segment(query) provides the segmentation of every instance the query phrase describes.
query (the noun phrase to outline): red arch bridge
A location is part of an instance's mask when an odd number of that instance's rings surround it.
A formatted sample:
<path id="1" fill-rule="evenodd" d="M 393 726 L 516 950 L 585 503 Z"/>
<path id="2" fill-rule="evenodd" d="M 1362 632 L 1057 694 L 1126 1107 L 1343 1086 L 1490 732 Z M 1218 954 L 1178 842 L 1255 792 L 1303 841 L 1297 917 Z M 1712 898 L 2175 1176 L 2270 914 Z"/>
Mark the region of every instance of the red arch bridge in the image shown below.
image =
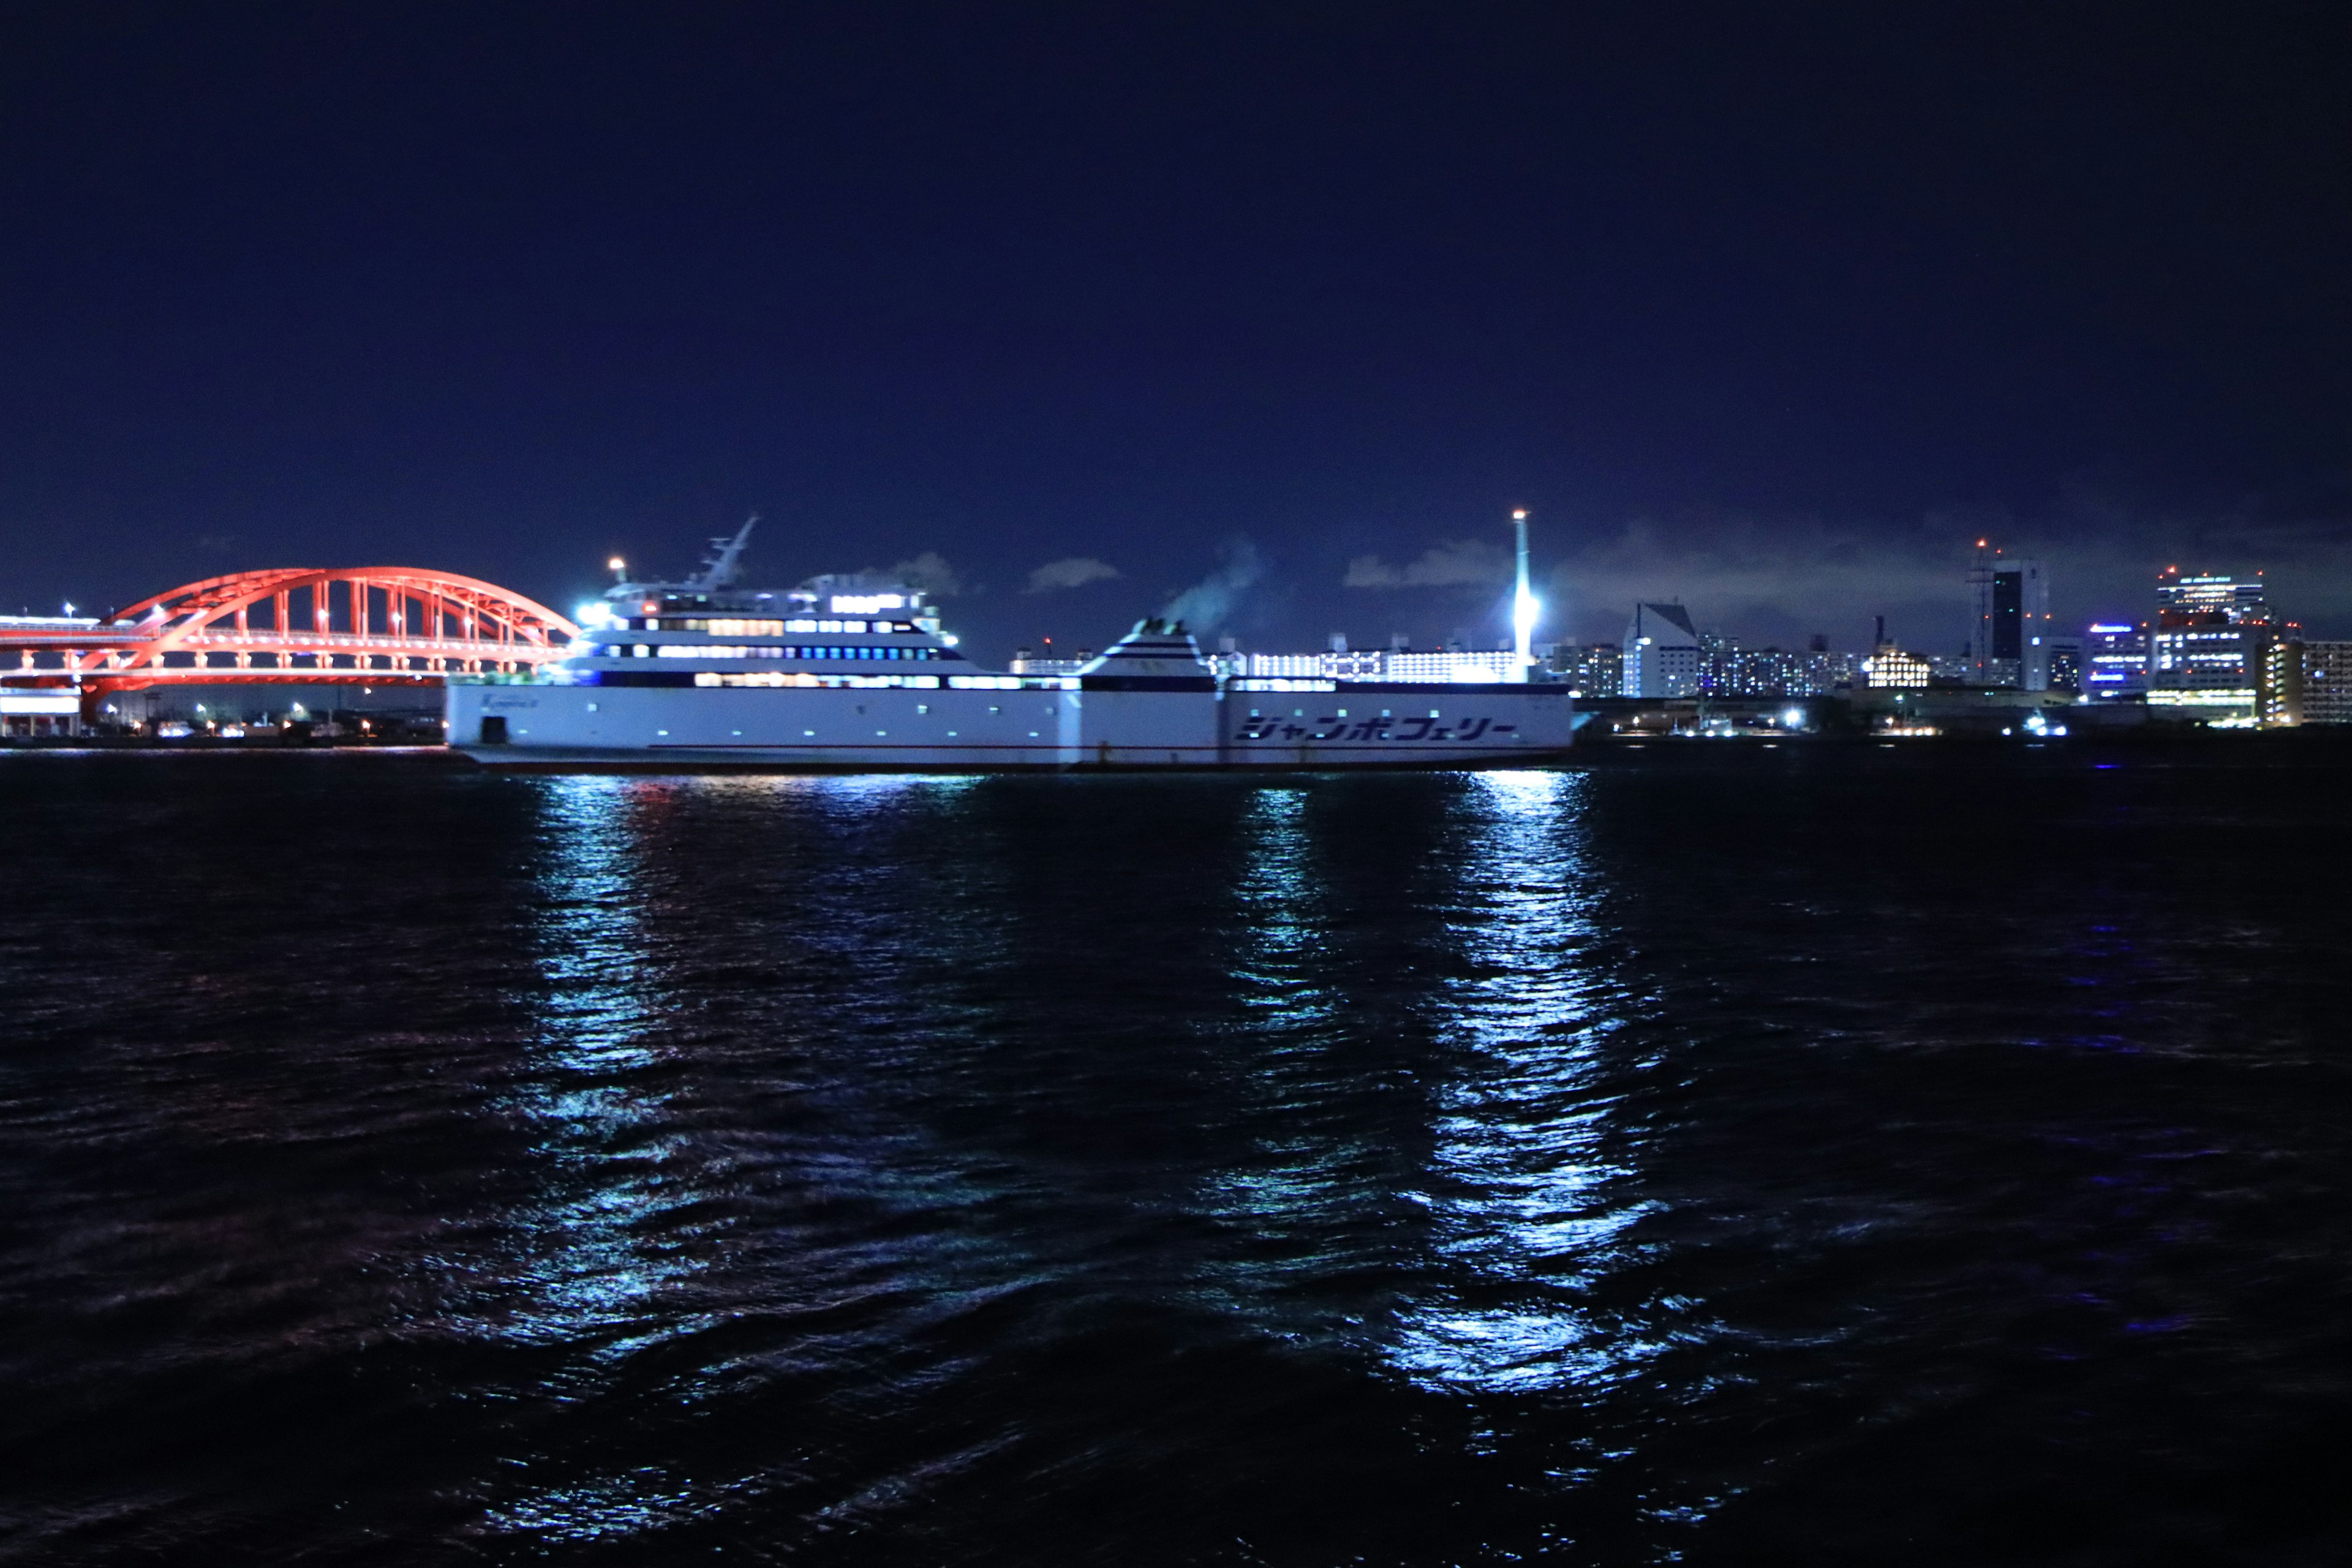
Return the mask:
<path id="1" fill-rule="evenodd" d="M 155 595 L 104 618 L 0 616 L 0 697 L 77 694 L 85 719 L 105 695 L 164 686 L 254 683 L 439 684 L 451 674 L 524 674 L 560 656 L 578 627 L 548 607 L 495 584 L 450 574 L 396 567 L 278 569 L 218 576 Z"/>

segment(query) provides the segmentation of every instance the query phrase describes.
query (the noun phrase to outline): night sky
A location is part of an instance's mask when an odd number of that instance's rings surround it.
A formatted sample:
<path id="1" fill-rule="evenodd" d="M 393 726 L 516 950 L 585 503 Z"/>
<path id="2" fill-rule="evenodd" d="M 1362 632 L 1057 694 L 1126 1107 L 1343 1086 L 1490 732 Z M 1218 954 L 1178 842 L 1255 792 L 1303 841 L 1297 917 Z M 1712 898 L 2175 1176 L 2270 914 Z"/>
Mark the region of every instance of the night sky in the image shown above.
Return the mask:
<path id="1" fill-rule="evenodd" d="M 765 519 L 749 564 L 761 583 L 916 561 L 983 658 L 1022 642 L 1096 643 L 1218 572 L 1233 589 L 1219 628 L 1258 647 L 1498 636 L 1510 507 L 1532 508 L 1554 634 L 1614 638 L 1634 597 L 1683 597 L 1699 623 L 1757 640 L 1863 646 L 1873 613 L 1928 652 L 1958 648 L 1966 549 L 1980 533 L 2050 563 L 2061 620 L 2142 614 L 2160 567 L 2266 568 L 2278 603 L 2318 631 L 2352 636 L 2352 12 L 2340 5 L 2058 5 L 1370 6 L 16 5 L 0 21 L 0 591 L 6 610 L 125 603 L 178 582 L 247 567 L 399 563 L 467 572 L 566 606 L 596 591 L 606 555 L 677 572 L 753 510 Z"/>

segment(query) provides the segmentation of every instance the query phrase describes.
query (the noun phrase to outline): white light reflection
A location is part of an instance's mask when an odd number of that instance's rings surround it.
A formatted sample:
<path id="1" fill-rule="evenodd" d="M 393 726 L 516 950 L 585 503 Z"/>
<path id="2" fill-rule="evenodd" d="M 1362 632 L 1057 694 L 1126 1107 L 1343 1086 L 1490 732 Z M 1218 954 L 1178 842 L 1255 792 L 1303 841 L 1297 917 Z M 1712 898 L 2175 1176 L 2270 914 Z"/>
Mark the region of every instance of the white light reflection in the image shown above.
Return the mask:
<path id="1" fill-rule="evenodd" d="M 1580 856 L 1581 812 L 1589 780 L 1578 773 L 1524 772 L 1477 774 L 1459 807 L 1470 816 L 1454 931 L 1466 974 L 1446 987 L 1439 1037 L 1468 1059 L 1441 1093 L 1423 1202 L 1442 1284 L 1402 1310 L 1392 1357 L 1407 1376 L 1428 1385 L 1501 1393 L 1612 1379 L 1658 1349 L 1591 1309 L 1589 1284 L 1615 1259 L 1615 1238 L 1644 1211 L 1617 1200 L 1602 1136 L 1612 1105 L 1597 1078 L 1596 1046 L 1615 1022 L 1614 988 L 1593 963 L 1600 935 L 1591 918 L 1591 877 Z"/>
<path id="2" fill-rule="evenodd" d="M 905 1080 L 968 1037 L 908 975 L 955 974 L 1001 958 L 1003 889 L 986 878 L 990 847 L 958 837 L 938 810 L 979 780 L 877 776 L 545 780 L 536 886 L 543 1003 L 521 1082 L 500 1108 L 528 1132 L 534 1195 L 508 1212 L 508 1246 L 471 1332 L 534 1348 L 525 1401 L 604 1407 L 593 1422 L 555 1424 L 525 1467 L 491 1475 L 483 1526 L 542 1549 L 638 1537 L 733 1510 L 808 1479 L 791 1466 L 739 1472 L 720 1455 L 682 1459 L 657 1429 L 635 1442 L 614 1439 L 614 1410 L 677 1413 L 828 1355 L 869 1354 L 918 1335 L 925 1313 L 967 1310 L 979 1289 L 1005 1289 L 1022 1262 L 961 1221 L 942 1243 L 901 1217 L 960 1214 L 989 1198 L 898 1105 Z M 748 1040 L 789 1056 L 798 991 L 784 978 L 717 1016 L 697 987 L 703 964 L 758 962 L 852 980 L 816 1014 L 870 1026 L 835 1045 L 831 1067 L 756 1066 Z M 697 1337 L 751 1309 L 771 1322 L 837 1320 L 845 1305 L 897 1294 L 907 1323 L 818 1331 L 763 1357 L 767 1370 L 704 1359 Z M 746 1117 L 713 1102 L 719 1085 L 760 1094 L 766 1109 Z M 822 1203 L 830 1220 L 804 1226 L 793 1217 Z M 572 1448 L 581 1429 L 593 1432 L 594 1460 Z M 928 1263 L 930 1291 L 905 1285 Z"/>
<path id="3" fill-rule="evenodd" d="M 507 1107 L 536 1130 L 535 1153 L 550 1173 L 536 1206 L 514 1216 L 529 1247 L 503 1317 L 505 1336 L 541 1342 L 594 1337 L 601 1358 L 617 1358 L 637 1342 L 625 1332 L 653 1294 L 691 1266 L 653 1238 L 669 1232 L 658 1216 L 688 1195 L 666 1189 L 660 1101 L 635 1084 L 660 1059 L 647 1039 L 666 1012 L 644 972 L 646 939 L 637 815 L 646 799 L 673 786 L 602 777 L 561 777 L 546 781 L 546 836 L 539 888 L 540 962 L 548 990 L 530 1069 Z"/>
<path id="4" fill-rule="evenodd" d="M 1410 1160 L 1388 1131 L 1417 1120 L 1418 1089 L 1367 1059 L 1367 1021 L 1350 979 L 1349 936 L 1323 858 L 1333 851 L 1335 822 L 1318 821 L 1312 789 L 1265 787 L 1255 792 L 1241 824 L 1244 869 L 1234 886 L 1236 914 L 1229 974 L 1243 1013 L 1236 1036 L 1221 1045 L 1220 1057 L 1243 1069 L 1234 1080 L 1242 1156 L 1205 1176 L 1197 1202 L 1219 1222 L 1227 1245 L 1192 1276 L 1213 1310 L 1232 1313 L 1286 1342 L 1378 1347 L 1388 1336 L 1385 1313 L 1367 1310 L 1360 1284 L 1391 1265 L 1404 1208 L 1398 1191 Z M 1394 1041 L 1380 1040 L 1374 1053 L 1392 1050 Z"/>
<path id="5" fill-rule="evenodd" d="M 706 1325 L 709 1318 L 680 1310 L 683 1283 L 703 1266 L 689 1249 L 697 1232 L 681 1213 L 698 1197 L 657 1080 L 664 1056 L 653 1042 L 669 1011 L 648 968 L 646 818 L 676 799 L 676 783 L 562 776 L 545 781 L 535 918 L 544 994 L 539 1029 L 518 1083 L 500 1109 L 529 1131 L 536 1194 L 507 1215 L 511 1249 L 490 1266 L 495 1283 L 473 1331 L 485 1338 L 567 1350 L 533 1392 L 569 1401 L 596 1396 L 621 1383 L 631 1352 Z M 713 1498 L 661 1470 L 638 1468 L 596 1478 L 564 1472 L 563 1480 L 488 1500 L 483 1521 L 491 1530 L 551 1542 L 631 1536 L 712 1509 Z"/>

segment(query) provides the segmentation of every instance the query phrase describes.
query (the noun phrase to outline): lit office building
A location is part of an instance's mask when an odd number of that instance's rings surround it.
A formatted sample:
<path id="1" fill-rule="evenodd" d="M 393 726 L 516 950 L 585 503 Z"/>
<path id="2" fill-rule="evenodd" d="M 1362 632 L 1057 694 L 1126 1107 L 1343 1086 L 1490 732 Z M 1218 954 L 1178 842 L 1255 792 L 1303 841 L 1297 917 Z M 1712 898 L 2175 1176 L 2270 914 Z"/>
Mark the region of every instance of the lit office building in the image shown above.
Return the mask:
<path id="1" fill-rule="evenodd" d="M 1414 652 L 1400 633 L 1387 648 L 1350 649 L 1344 635 L 1333 634 L 1325 651 L 1315 653 L 1245 652 L 1233 637 L 1219 637 L 1217 651 L 1205 657 L 1214 672 L 1222 678 L 1322 682 L 1343 681 L 1389 681 L 1434 684 L 1507 681 L 1516 663 L 1514 649 L 1469 650 L 1457 646 L 1436 651 Z M 1540 673 L 1534 678 L 1552 681 L 1559 677 Z M 1012 667 L 1016 674 L 1024 671 L 1018 661 Z M 1042 661 L 1033 661 L 1028 668 L 1034 671 Z"/>
<path id="2" fill-rule="evenodd" d="M 1252 653 L 1245 656 L 1244 673 L 1252 678 L 1302 679 L 1320 679 L 1324 672 L 1324 656 L 1319 654 L 1274 654 Z"/>
<path id="3" fill-rule="evenodd" d="M 2271 655 L 2272 646 L 2286 640 L 2267 603 L 2263 583 L 2214 575 L 2183 576 L 2168 570 L 2158 583 L 2157 621 L 2148 641 L 2147 700 L 2152 708 L 2164 708 L 2210 721 L 2246 724 L 2284 721 L 2287 694 L 2281 684 L 2287 667 Z M 2293 674 L 2300 684 L 2299 665 Z"/>
<path id="4" fill-rule="evenodd" d="M 2255 718 L 2264 726 L 2290 726 L 2303 723 L 2305 688 L 2304 644 L 2290 633 L 2270 643 L 2264 649 L 2256 686 Z"/>
<path id="5" fill-rule="evenodd" d="M 1507 679 L 1516 657 L 1512 649 L 1413 651 L 1404 647 L 1350 650 L 1336 637 L 1329 650 L 1319 653 L 1244 653 L 1226 647 L 1211 662 L 1226 676 L 1297 680 L 1382 680 L 1416 683 L 1496 682 Z"/>
<path id="6" fill-rule="evenodd" d="M 2147 634 L 2145 626 L 2112 623 L 2090 625 L 2081 646 L 2082 692 L 2091 700 L 2140 700 L 2147 690 Z"/>
<path id="7" fill-rule="evenodd" d="M 2050 685 L 2049 641 L 2052 632 L 2047 578 L 2037 561 L 2007 559 L 1980 542 L 1969 579 L 1975 598 L 1977 627 L 1971 647 L 1974 680 L 1980 685 L 2018 687 L 2029 690 L 2047 690 Z"/>
<path id="8" fill-rule="evenodd" d="M 1902 650 L 1891 644 L 1883 643 L 1863 664 L 1868 687 L 1877 689 L 1926 689 L 1932 683 L 1931 661 L 1924 656 Z"/>
<path id="9" fill-rule="evenodd" d="M 1320 656 L 1322 675 L 1328 679 L 1354 680 L 1374 680 L 1395 678 L 1389 674 L 1389 668 L 1396 656 L 1405 651 L 1402 647 L 1387 650 L 1369 649 L 1349 650 L 1343 637 L 1333 636 L 1328 651 Z"/>
<path id="10" fill-rule="evenodd" d="M 1772 647 L 1759 649 L 1743 648 L 1734 640 L 1702 635 L 1700 689 L 1709 696 L 1730 698 L 1769 698 L 1811 696 L 1822 689 L 1813 682 L 1806 656 Z"/>
<path id="11" fill-rule="evenodd" d="M 1566 682 L 1578 695 L 1615 696 L 1622 693 L 1622 649 L 1616 644 L 1577 645 L 1562 643 L 1551 651 L 1548 663 L 1557 678 Z"/>
<path id="12" fill-rule="evenodd" d="M 1804 655 L 1804 666 L 1810 689 L 1816 693 L 1831 693 L 1842 687 L 1851 689 L 1867 686 L 1867 656 L 1851 652 L 1834 652 L 1817 647 Z"/>
<path id="13" fill-rule="evenodd" d="M 1621 694 L 1637 698 L 1673 698 L 1695 696 L 1700 689 L 1700 643 L 1685 609 L 1678 604 L 1643 603 L 1639 604 L 1622 642 Z"/>
<path id="14" fill-rule="evenodd" d="M 1386 671 L 1377 679 L 1411 682 L 1500 682 L 1509 679 L 1517 657 L 1513 648 L 1488 650 L 1454 649 L 1440 652 L 1391 652 L 1386 656 Z"/>
<path id="15" fill-rule="evenodd" d="M 2049 680 L 2047 689 L 2078 693 L 2082 691 L 2084 646 L 2081 637 L 2047 637 Z"/>
<path id="16" fill-rule="evenodd" d="M 2302 644 L 2302 667 L 2301 721 L 2306 724 L 2352 724 L 2352 641 L 2315 640 Z"/>

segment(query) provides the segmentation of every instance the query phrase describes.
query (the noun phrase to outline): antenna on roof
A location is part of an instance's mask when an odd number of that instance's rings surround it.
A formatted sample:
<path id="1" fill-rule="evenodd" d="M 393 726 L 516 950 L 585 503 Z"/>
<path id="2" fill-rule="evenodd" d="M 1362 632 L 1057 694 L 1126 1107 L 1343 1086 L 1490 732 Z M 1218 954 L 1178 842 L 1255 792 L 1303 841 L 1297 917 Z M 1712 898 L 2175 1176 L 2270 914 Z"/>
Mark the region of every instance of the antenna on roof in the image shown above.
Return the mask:
<path id="1" fill-rule="evenodd" d="M 759 520 L 758 513 L 753 513 L 732 538 L 713 538 L 710 542 L 713 549 L 703 563 L 703 570 L 688 581 L 687 586 L 708 591 L 723 587 L 736 579 L 739 558 L 745 548 L 753 527 Z"/>

